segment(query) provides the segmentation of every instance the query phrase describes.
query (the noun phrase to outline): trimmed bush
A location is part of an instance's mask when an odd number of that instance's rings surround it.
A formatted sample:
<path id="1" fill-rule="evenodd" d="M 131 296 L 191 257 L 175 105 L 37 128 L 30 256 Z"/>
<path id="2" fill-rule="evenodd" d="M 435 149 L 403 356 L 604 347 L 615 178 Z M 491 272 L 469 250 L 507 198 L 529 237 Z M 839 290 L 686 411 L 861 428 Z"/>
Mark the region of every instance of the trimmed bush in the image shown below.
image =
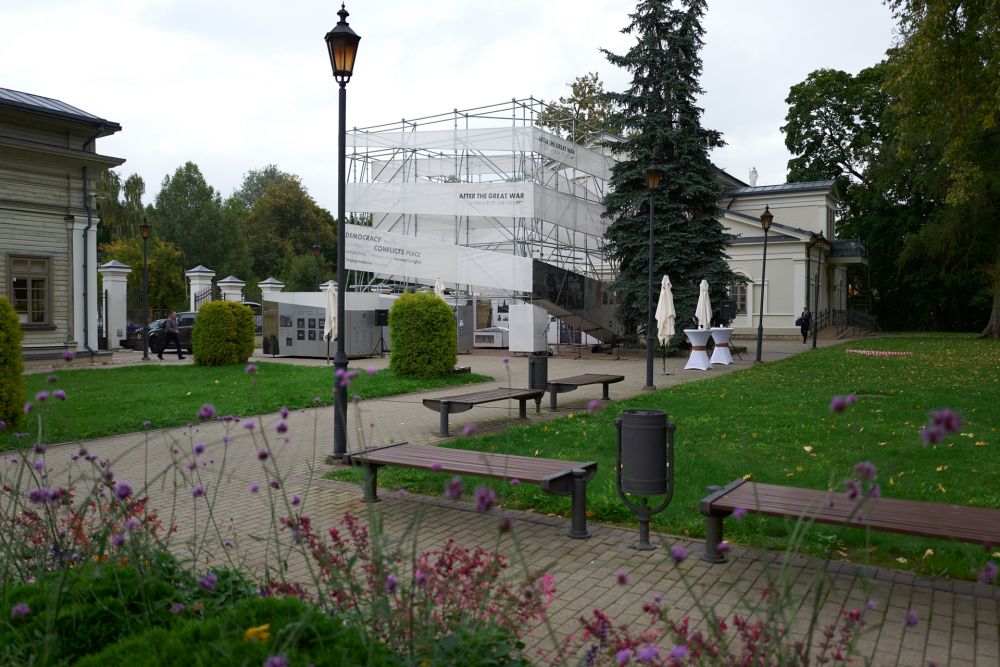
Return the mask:
<path id="1" fill-rule="evenodd" d="M 255 324 L 252 309 L 237 302 L 213 301 L 201 307 L 198 312 L 192 332 L 192 345 L 195 362 L 202 365 L 215 366 L 246 363 L 254 349 Z"/>
<path id="2" fill-rule="evenodd" d="M 360 628 L 348 625 L 340 618 L 331 616 L 296 599 L 259 598 L 240 602 L 211 618 L 187 620 L 171 628 L 156 628 L 131 637 L 77 663 L 81 667 L 103 667 L 107 665 L 128 665 L 132 667 L 187 666 L 262 665 L 271 656 L 285 657 L 289 666 L 311 664 L 317 667 L 338 667 L 344 665 L 369 665 L 374 666 L 403 665 L 385 646 L 368 640 Z"/>
<path id="3" fill-rule="evenodd" d="M 23 374 L 22 341 L 22 331 L 16 312 L 6 297 L 0 296 L 0 418 L 10 430 L 19 424 L 26 399 Z"/>
<path id="4" fill-rule="evenodd" d="M 401 296 L 392 307 L 389 313 L 391 344 L 390 369 L 398 375 L 423 378 L 443 376 L 452 373 L 457 359 L 457 335 L 454 315 L 450 306 L 432 293 L 409 293 Z"/>

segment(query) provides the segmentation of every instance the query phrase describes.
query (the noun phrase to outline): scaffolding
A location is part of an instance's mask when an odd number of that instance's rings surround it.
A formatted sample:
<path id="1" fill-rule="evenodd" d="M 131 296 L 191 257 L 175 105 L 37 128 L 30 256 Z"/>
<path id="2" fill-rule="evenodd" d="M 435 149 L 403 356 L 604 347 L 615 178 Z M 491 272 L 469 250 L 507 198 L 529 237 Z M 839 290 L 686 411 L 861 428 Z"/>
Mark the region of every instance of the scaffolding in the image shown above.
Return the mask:
<path id="1" fill-rule="evenodd" d="M 347 135 L 347 209 L 377 230 L 538 260 L 602 282 L 612 281 L 615 272 L 605 253 L 603 201 L 614 162 L 607 145 L 618 137 L 598 132 L 575 143 L 539 126 L 543 112 L 551 117 L 554 108 L 539 99 L 527 98 L 504 103 L 350 130 Z M 384 283 L 426 283 L 427 277 L 371 275 L 358 287 L 365 290 Z M 567 119 L 571 137 L 576 135 L 573 119 Z"/>

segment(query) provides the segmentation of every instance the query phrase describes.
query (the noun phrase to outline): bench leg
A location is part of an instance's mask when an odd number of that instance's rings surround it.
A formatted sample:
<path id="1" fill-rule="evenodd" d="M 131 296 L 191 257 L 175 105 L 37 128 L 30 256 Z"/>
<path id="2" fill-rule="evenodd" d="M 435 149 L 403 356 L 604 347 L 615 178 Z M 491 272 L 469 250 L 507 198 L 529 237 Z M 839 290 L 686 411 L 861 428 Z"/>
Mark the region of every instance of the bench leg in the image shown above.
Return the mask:
<path id="1" fill-rule="evenodd" d="M 378 466 L 366 464 L 364 465 L 363 494 L 363 498 L 366 503 L 372 503 L 380 501 L 377 495 L 377 474 Z"/>
<path id="2" fill-rule="evenodd" d="M 535 400 L 536 411 L 536 415 L 540 413 L 541 397 L 539 397 L 533 400 Z"/>
<path id="3" fill-rule="evenodd" d="M 450 402 L 443 399 L 440 403 L 439 424 L 439 436 L 444 437 L 449 437 L 449 418 Z"/>
<path id="4" fill-rule="evenodd" d="M 575 539 L 582 539 L 589 538 L 590 534 L 587 529 L 586 512 L 586 488 L 587 484 L 586 471 L 582 469 L 574 469 L 572 472 L 573 477 L 572 484 L 571 511 L 571 529 L 568 536 Z"/>
<path id="5" fill-rule="evenodd" d="M 554 388 L 550 388 L 549 393 L 549 411 L 557 411 L 557 396 L 558 392 Z"/>
<path id="6" fill-rule="evenodd" d="M 609 395 L 609 384 L 607 383 L 603 383 L 602 387 L 603 389 L 603 393 L 602 397 L 604 401 L 608 401 L 610 400 Z"/>
<path id="7" fill-rule="evenodd" d="M 523 400 L 519 400 L 519 416 L 522 420 L 527 418 L 527 412 L 526 399 L 521 399 Z"/>
<path id="8" fill-rule="evenodd" d="M 706 516 L 707 523 L 705 545 L 701 560 L 711 563 L 719 563 L 726 562 L 726 557 L 723 553 L 719 551 L 718 546 L 723 540 L 723 523 L 724 517 L 720 516 Z"/>

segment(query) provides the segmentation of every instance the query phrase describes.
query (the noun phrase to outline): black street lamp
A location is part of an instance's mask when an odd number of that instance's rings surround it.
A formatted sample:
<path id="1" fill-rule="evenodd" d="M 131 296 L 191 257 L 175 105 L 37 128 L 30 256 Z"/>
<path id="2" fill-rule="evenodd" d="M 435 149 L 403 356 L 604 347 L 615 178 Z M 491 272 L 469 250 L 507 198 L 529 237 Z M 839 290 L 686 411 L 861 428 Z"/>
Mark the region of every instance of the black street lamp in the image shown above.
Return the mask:
<path id="1" fill-rule="evenodd" d="M 320 268 L 320 264 L 321 246 L 317 243 L 312 246 L 312 252 L 314 256 L 315 260 L 315 265 L 316 281 L 317 289 L 319 289 L 321 275 Z"/>
<path id="2" fill-rule="evenodd" d="M 148 239 L 151 231 L 151 227 L 144 216 L 143 222 L 139 227 L 140 234 L 143 240 L 143 272 L 142 295 L 142 302 L 144 323 L 143 332 L 143 360 L 148 362 L 149 339 L 148 300 Z"/>
<path id="3" fill-rule="evenodd" d="M 821 231 L 816 240 L 815 244 L 819 251 L 819 256 L 817 264 L 815 291 L 815 302 L 813 316 L 812 348 L 816 350 L 817 344 L 819 297 L 822 261 L 824 253 L 828 252 L 833 247 L 830 243 L 824 236 Z"/>
<path id="4" fill-rule="evenodd" d="M 346 242 L 345 226 L 346 208 L 345 200 L 346 142 L 346 85 L 351 78 L 360 37 L 349 26 L 346 20 L 349 15 L 343 4 L 337 14 L 341 19 L 325 36 L 333 75 L 339 86 L 339 121 L 337 252 L 337 342 L 334 360 L 335 374 L 335 414 L 333 459 L 344 460 L 347 454 L 346 421 L 347 399 L 347 387 L 342 385 L 341 379 L 347 372 L 348 360 L 345 349 L 345 316 L 346 282 L 345 252 Z"/>
<path id="5" fill-rule="evenodd" d="M 762 350 L 763 328 L 762 322 L 764 305 L 764 300 L 766 285 L 765 279 L 766 273 L 766 261 L 768 233 L 773 221 L 773 215 L 769 210 L 769 206 L 765 206 L 765 211 L 760 215 L 761 224 L 765 234 L 762 263 L 761 284 L 761 295 L 759 320 L 757 336 L 756 363 L 762 363 Z"/>
<path id="6" fill-rule="evenodd" d="M 646 381 L 645 390 L 654 390 L 653 376 L 655 327 L 654 314 L 654 223 L 655 193 L 659 187 L 663 172 L 660 165 L 653 163 L 645 171 L 646 184 L 649 191 L 649 224 L 647 305 L 648 315 L 646 337 Z"/>

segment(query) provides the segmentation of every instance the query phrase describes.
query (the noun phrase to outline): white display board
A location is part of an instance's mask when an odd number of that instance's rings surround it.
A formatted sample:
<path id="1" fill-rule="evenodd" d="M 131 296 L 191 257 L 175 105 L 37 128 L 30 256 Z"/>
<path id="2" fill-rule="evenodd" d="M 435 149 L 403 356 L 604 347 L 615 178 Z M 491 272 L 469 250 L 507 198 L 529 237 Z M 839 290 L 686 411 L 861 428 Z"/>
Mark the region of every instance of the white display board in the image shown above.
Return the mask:
<path id="1" fill-rule="evenodd" d="M 542 308 L 526 304 L 509 306 L 509 351 L 514 352 L 526 352 L 530 353 L 545 352 L 547 348 L 548 313 Z"/>

